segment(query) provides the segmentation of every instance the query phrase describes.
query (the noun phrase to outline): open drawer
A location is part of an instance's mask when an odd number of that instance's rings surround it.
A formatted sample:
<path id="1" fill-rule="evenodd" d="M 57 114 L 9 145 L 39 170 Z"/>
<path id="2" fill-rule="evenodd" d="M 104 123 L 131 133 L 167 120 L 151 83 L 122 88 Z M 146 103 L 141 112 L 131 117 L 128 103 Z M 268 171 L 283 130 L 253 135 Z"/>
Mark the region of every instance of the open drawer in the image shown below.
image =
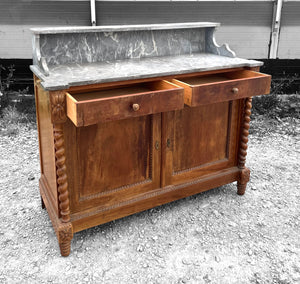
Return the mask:
<path id="1" fill-rule="evenodd" d="M 107 89 L 101 89 L 93 92 L 75 93 L 67 93 L 66 99 L 67 107 L 67 115 L 76 126 L 86 126 L 102 122 L 117 120 L 168 111 L 182 109 L 184 106 L 184 89 L 172 83 L 165 81 L 156 81 L 152 82 L 133 84 Z"/>
<path id="2" fill-rule="evenodd" d="M 195 106 L 208 104 L 232 100 L 248 97 L 266 94 L 270 93 L 271 76 L 257 72 L 246 70 L 238 70 L 240 71 L 227 72 L 215 74 L 190 77 L 178 79 L 173 79 L 172 82 L 179 86 L 183 87 L 185 90 L 184 99 L 186 105 Z"/>

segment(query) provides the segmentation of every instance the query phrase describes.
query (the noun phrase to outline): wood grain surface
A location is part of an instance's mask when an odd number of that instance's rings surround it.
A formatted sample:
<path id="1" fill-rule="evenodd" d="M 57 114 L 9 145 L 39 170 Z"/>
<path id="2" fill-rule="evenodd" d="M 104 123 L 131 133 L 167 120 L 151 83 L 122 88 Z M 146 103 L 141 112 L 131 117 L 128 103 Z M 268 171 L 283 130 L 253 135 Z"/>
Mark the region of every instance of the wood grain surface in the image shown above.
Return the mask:
<path id="1" fill-rule="evenodd" d="M 244 194 L 250 171 L 245 166 L 251 107 L 251 96 L 268 93 L 270 86 L 270 76 L 258 73 L 256 68 L 240 69 L 233 70 L 195 73 L 165 80 L 148 81 L 148 79 L 126 83 L 118 82 L 72 88 L 68 90 L 48 93 L 43 91 L 36 81 L 37 112 L 40 146 L 42 176 L 40 182 L 41 196 L 50 216 L 58 238 L 62 255 L 69 255 L 73 233 L 172 201 L 238 180 L 238 194 Z"/>

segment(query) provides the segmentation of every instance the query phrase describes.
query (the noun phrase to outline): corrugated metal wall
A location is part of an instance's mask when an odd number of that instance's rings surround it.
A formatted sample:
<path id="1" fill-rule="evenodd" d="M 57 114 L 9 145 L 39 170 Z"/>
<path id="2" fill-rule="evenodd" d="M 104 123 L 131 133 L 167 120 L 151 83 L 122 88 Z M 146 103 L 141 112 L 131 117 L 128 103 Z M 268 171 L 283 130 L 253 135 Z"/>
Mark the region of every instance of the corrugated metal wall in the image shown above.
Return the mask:
<path id="1" fill-rule="evenodd" d="M 96 3 L 97 19 L 97 25 L 118 24 L 131 24 L 177 22 L 204 21 L 220 22 L 221 26 L 217 32 L 216 39 L 219 44 L 227 42 L 239 57 L 260 59 L 268 58 L 268 53 L 272 21 L 273 7 L 273 1 L 257 1 L 237 2 L 233 1 L 205 2 L 198 1 L 170 2 L 133 1 L 129 2 L 99 1 Z M 0 0 L 0 58 L 31 58 L 31 35 L 29 28 L 38 26 L 69 25 L 90 25 L 90 1 L 52 1 L 42 0 L 38 1 L 26 0 Z M 279 48 L 279 59 L 300 58 L 300 50 L 299 46 L 300 40 L 300 2 L 286 2 L 283 7 L 281 32 Z"/>
<path id="2" fill-rule="evenodd" d="M 87 1 L 51 1 L 9 0 L 0 0 L 0 58 L 23 58 L 21 59 L 31 58 L 32 54 L 31 41 L 31 35 L 30 28 L 39 26 L 68 25 L 90 25 L 90 3 Z"/>
<path id="3" fill-rule="evenodd" d="M 270 38 L 272 19 L 272 2 L 260 2 L 254 3 L 249 2 L 245 3 L 239 2 L 146 2 L 99 2 L 97 5 L 97 23 L 106 24 L 123 24 L 127 23 L 131 24 L 146 23 L 180 22 L 199 21 L 205 21 L 220 22 L 221 26 L 216 35 L 216 39 L 219 44 L 227 42 L 231 48 L 236 52 L 238 57 L 253 58 L 268 58 L 268 46 Z"/>
<path id="4" fill-rule="evenodd" d="M 280 38 L 278 50 L 278 58 L 283 59 L 300 59 L 300 2 L 299 1 L 295 2 L 288 2 L 284 3 L 282 11 Z"/>

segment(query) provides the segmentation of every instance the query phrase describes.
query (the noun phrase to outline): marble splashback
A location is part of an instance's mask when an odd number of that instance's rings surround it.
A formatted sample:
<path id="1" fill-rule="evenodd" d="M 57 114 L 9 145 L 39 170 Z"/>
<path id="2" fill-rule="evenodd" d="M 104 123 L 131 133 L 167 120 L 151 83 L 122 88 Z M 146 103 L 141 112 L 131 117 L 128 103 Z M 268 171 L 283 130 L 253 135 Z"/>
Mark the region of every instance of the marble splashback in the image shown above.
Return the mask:
<path id="1" fill-rule="evenodd" d="M 215 28 L 212 28 L 210 27 L 206 29 L 205 34 L 205 51 L 208 53 L 234 58 L 236 56 L 235 52 L 230 49 L 227 43 L 223 44 L 224 45 L 219 46 L 216 42 L 214 34 L 215 32 Z"/>
<path id="2" fill-rule="evenodd" d="M 49 76 L 50 72 L 52 66 L 56 66 L 72 64 L 78 64 L 110 62 L 158 57 L 175 56 L 208 53 L 231 57 L 236 57 L 226 44 L 221 46 L 217 45 L 214 37 L 215 29 L 220 24 L 205 22 L 193 22 L 191 23 L 186 23 L 143 25 L 108 26 L 88 27 L 70 27 L 40 28 L 32 29 L 33 33 L 33 64 L 38 67 L 45 76 Z"/>
<path id="3" fill-rule="evenodd" d="M 200 23 L 187 23 L 144 25 L 85 27 L 64 27 L 32 29 L 33 33 L 33 64 L 30 69 L 42 80 L 42 86 L 47 90 L 67 89 L 72 86 L 84 85 L 116 81 L 124 81 L 133 79 L 150 78 L 195 72 L 231 68 L 261 66 L 261 62 L 236 58 L 235 54 L 226 43 L 219 47 L 214 37 L 217 23 L 198 22 Z"/>
<path id="4" fill-rule="evenodd" d="M 40 34 L 40 52 L 42 57 L 44 57 L 48 66 L 55 65 L 78 63 L 88 63 L 112 61 L 128 59 L 137 59 L 149 57 L 164 56 L 171 56 L 187 54 L 200 53 L 205 51 L 205 28 L 198 29 L 153 30 L 135 31 L 107 32 L 52 34 Z"/>

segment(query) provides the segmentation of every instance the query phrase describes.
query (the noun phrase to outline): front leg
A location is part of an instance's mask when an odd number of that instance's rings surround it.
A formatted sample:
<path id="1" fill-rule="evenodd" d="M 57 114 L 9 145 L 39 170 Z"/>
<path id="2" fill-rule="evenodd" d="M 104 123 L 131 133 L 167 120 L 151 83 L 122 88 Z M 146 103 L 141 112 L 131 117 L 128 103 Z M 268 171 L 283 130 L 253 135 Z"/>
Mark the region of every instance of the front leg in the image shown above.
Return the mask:
<path id="1" fill-rule="evenodd" d="M 57 227 L 57 235 L 61 253 L 62 256 L 68 256 L 70 253 L 71 241 L 73 237 L 73 229 L 70 220 L 69 196 L 67 175 L 66 160 L 65 150 L 64 135 L 64 124 L 67 119 L 66 114 L 65 91 L 56 91 L 50 93 L 51 109 L 51 118 L 53 125 L 53 131 L 55 151 L 55 161 L 56 169 L 58 198 L 59 212 L 59 219 Z"/>
<path id="2" fill-rule="evenodd" d="M 240 172 L 240 175 L 239 179 L 237 183 L 237 191 L 238 195 L 244 195 L 246 188 L 248 182 L 250 178 L 250 170 L 246 167 Z"/>
<path id="3" fill-rule="evenodd" d="M 68 256 L 70 253 L 71 245 L 71 241 L 73 237 L 73 231 L 72 224 L 70 223 L 61 223 L 58 227 L 58 240 L 60 248 L 60 251 L 62 256 Z"/>

